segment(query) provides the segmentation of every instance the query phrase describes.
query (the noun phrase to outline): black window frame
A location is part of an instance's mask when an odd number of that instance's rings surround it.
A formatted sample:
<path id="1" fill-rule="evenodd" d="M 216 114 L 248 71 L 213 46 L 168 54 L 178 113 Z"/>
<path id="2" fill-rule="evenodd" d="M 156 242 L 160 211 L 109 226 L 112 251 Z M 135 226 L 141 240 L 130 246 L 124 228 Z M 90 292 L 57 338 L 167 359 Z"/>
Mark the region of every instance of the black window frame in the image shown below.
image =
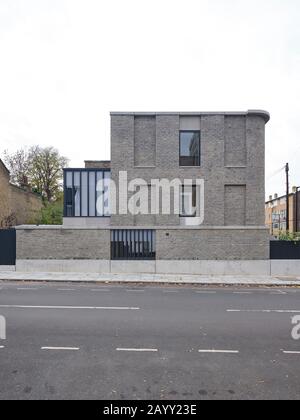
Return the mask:
<path id="1" fill-rule="evenodd" d="M 64 203 L 64 210 L 63 212 L 64 218 L 108 218 L 112 216 L 110 215 L 104 214 L 104 200 L 103 203 L 103 215 L 97 215 L 97 173 L 102 172 L 102 179 L 104 179 L 106 173 L 111 173 L 111 169 L 99 168 L 65 168 L 63 172 Z M 75 201 L 74 174 L 75 172 L 80 173 L 80 215 L 75 215 Z M 94 190 L 95 198 L 95 216 L 90 216 L 90 173 L 95 173 L 95 192 Z M 83 215 L 82 214 L 82 173 L 87 173 L 87 216 Z M 68 206 L 67 181 L 67 173 L 72 173 L 72 192 L 71 215 L 68 214 Z M 104 189 L 103 192 L 104 195 Z"/>
<path id="2" fill-rule="evenodd" d="M 152 229 L 111 229 L 111 260 L 129 261 L 138 260 L 143 260 L 147 261 L 156 259 L 156 231 Z"/>
<path id="3" fill-rule="evenodd" d="M 179 166 L 183 168 L 186 167 L 186 168 L 201 167 L 201 130 L 180 130 L 179 133 Z M 181 156 L 181 134 L 185 134 L 183 133 L 198 133 L 199 135 L 199 154 L 198 158 L 199 160 L 199 164 L 191 165 L 183 164 L 182 161 L 183 158 L 188 158 L 185 156 Z"/>

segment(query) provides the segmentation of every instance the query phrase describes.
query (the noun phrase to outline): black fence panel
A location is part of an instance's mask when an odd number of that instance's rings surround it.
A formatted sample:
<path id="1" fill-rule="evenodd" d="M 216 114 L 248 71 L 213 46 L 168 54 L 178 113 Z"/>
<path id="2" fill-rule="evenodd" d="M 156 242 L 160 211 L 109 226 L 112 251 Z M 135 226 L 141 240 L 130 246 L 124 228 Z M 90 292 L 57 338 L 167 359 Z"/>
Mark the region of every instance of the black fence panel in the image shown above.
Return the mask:
<path id="1" fill-rule="evenodd" d="M 127 230 L 121 229 L 116 230 L 111 230 L 111 260 L 155 260 L 155 231 L 146 229 Z"/>
<path id="2" fill-rule="evenodd" d="M 299 259 L 300 261 L 300 242 L 286 241 L 282 241 L 278 240 L 280 241 L 271 241 L 270 244 L 270 259 L 289 260 L 295 260 Z"/>
<path id="3" fill-rule="evenodd" d="M 15 265 L 16 259 L 16 233 L 15 229 L 0 229 L 0 265 Z"/>

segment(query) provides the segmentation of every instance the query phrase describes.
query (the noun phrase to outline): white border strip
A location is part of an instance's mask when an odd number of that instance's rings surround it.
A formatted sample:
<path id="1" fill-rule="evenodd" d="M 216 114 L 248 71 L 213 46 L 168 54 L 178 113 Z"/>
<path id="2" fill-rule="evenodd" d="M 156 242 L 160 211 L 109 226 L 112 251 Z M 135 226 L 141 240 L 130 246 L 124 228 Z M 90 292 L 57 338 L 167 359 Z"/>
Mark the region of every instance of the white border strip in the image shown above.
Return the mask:
<path id="1" fill-rule="evenodd" d="M 41 350 L 57 350 L 72 351 L 76 351 L 80 350 L 80 348 L 74 347 L 41 347 Z"/>
<path id="2" fill-rule="evenodd" d="M 138 348 L 116 348 L 116 351 L 131 352 L 158 352 L 158 349 L 154 349 Z"/>
<path id="3" fill-rule="evenodd" d="M 63 309 L 63 310 L 68 309 L 77 310 L 75 309 L 90 310 L 138 310 L 141 308 L 137 307 L 103 307 L 75 306 L 36 306 L 16 305 L 0 305 L 0 308 L 6 308 L 27 309 Z"/>
<path id="4" fill-rule="evenodd" d="M 218 353 L 222 354 L 220 353 L 227 354 L 237 354 L 240 352 L 237 350 L 218 350 L 212 349 L 210 350 L 198 350 L 199 353 Z"/>

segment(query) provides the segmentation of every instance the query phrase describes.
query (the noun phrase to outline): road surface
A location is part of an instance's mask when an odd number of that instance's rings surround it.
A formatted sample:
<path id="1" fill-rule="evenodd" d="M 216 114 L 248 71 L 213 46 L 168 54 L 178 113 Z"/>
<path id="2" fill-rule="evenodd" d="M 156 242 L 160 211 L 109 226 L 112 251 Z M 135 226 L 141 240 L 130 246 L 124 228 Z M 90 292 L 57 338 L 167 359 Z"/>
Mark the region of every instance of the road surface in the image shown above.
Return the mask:
<path id="1" fill-rule="evenodd" d="M 300 289 L 294 288 L 285 289 L 200 287 L 74 284 L 70 283 L 32 283 L 0 282 L 0 314 L 6 318 L 6 340 L 0 340 L 0 399 L 169 399 L 173 400 L 226 399 L 300 399 L 300 341 L 292 338 L 292 317 L 300 315 Z"/>

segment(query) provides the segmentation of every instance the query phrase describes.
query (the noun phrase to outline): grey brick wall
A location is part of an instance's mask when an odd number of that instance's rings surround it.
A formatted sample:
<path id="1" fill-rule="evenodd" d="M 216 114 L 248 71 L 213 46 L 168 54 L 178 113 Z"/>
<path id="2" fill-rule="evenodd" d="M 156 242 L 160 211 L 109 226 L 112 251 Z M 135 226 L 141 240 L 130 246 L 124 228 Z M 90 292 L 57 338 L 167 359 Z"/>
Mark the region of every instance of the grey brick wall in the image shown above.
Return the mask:
<path id="1" fill-rule="evenodd" d="M 182 229 L 178 230 L 158 230 L 156 233 L 156 251 L 158 260 L 265 260 L 269 259 L 269 237 L 267 231 L 263 229 L 244 230 L 228 229 L 221 229 L 195 230 Z"/>
<path id="2" fill-rule="evenodd" d="M 236 114 L 202 114 L 191 116 L 176 114 L 156 113 L 156 166 L 152 168 L 142 168 L 135 166 L 134 156 L 135 120 L 136 114 L 111 114 L 111 123 L 112 178 L 118 183 L 118 172 L 125 169 L 128 173 L 128 179 L 144 178 L 149 184 L 152 178 L 159 179 L 165 178 L 172 179 L 200 178 L 205 180 L 205 205 L 204 226 L 222 226 L 226 225 L 224 194 L 225 185 L 246 186 L 246 205 L 244 223 L 249 226 L 264 226 L 264 198 L 265 194 L 264 185 L 265 128 L 266 116 L 255 112 Z M 192 129 L 195 124 L 195 129 L 201 128 L 201 167 L 179 167 L 179 133 L 180 127 Z M 112 226 L 137 226 L 141 218 L 128 215 L 117 215 L 112 217 Z M 155 219 L 156 225 L 180 225 L 180 218 L 175 214 L 168 216 L 158 215 Z M 147 218 L 143 217 L 143 225 L 153 225 L 153 217 L 149 216 L 147 224 Z M 142 158 L 141 141 L 138 153 L 140 162 Z M 148 146 L 145 145 L 145 156 L 149 155 Z M 155 117 L 150 114 L 151 122 Z"/>
<path id="3" fill-rule="evenodd" d="M 53 229 L 33 229 L 17 230 L 17 259 L 23 260 L 28 259 L 56 259 L 61 260 L 65 259 L 98 260 L 106 260 L 110 259 L 110 230 L 88 230 L 52 228 Z"/>
<path id="4" fill-rule="evenodd" d="M 244 116 L 239 117 L 231 116 L 226 116 L 225 119 L 225 166 L 247 166 L 247 157 L 246 134 L 246 117 Z"/>
<path id="5" fill-rule="evenodd" d="M 225 226 L 245 226 L 246 208 L 246 186 L 238 185 L 225 185 L 225 198 L 224 202 L 225 206 Z"/>
<path id="6" fill-rule="evenodd" d="M 135 166 L 156 166 L 156 117 L 154 116 L 146 117 L 138 116 L 134 118 L 134 162 Z"/>

